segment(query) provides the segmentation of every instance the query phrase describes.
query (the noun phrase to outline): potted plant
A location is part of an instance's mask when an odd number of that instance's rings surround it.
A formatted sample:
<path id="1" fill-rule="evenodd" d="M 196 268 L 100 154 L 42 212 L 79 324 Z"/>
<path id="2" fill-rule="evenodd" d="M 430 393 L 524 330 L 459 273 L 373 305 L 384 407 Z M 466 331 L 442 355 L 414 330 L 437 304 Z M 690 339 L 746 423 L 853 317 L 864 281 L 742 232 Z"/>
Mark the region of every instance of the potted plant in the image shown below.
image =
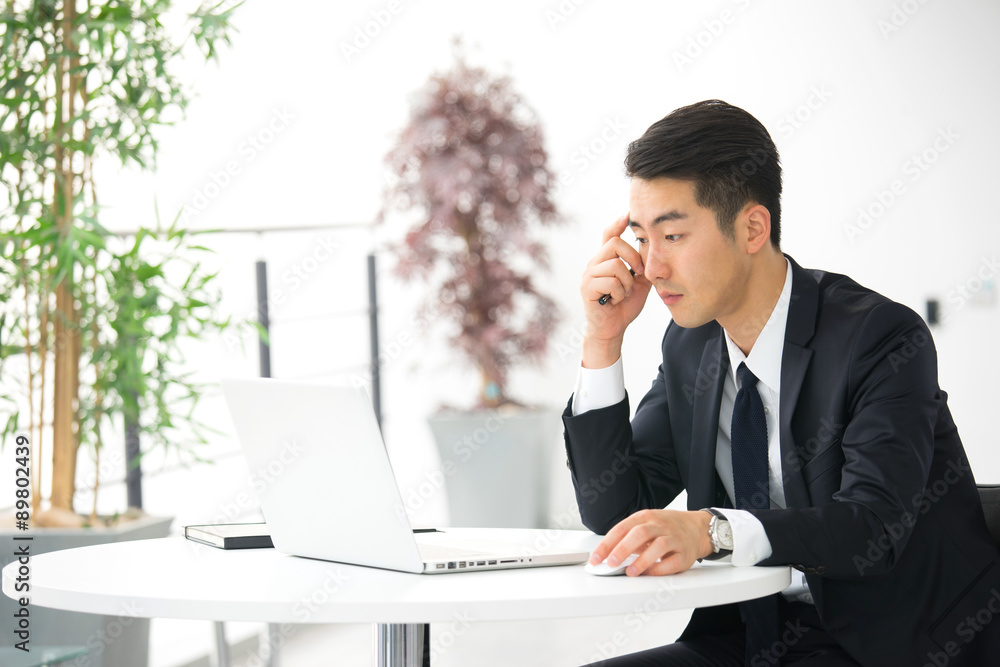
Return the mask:
<path id="1" fill-rule="evenodd" d="M 217 43 L 227 42 L 231 8 L 221 3 L 205 4 L 188 17 L 186 37 L 178 41 L 163 26 L 176 11 L 169 0 L 148 3 L 135 1 L 9 1 L 0 10 L 3 48 L 0 52 L 0 172 L 8 197 L 0 205 L 0 398 L 9 417 L 1 424 L 3 440 L 27 444 L 30 499 L 19 494 L 11 532 L 32 537 L 32 553 L 102 542 L 167 535 L 170 518 L 143 517 L 124 525 L 96 514 L 99 477 L 86 481 L 93 495 L 88 507 L 75 506 L 78 454 L 90 452 L 98 472 L 112 434 L 143 433 L 149 445 L 176 445 L 176 431 L 199 434 L 190 416 L 198 388 L 176 368 L 179 340 L 226 325 L 213 311 L 213 276 L 201 268 L 193 234 L 174 225 L 139 230 L 131 239 L 121 239 L 100 226 L 93 161 L 113 156 L 127 166 L 150 167 L 156 156 L 155 128 L 174 122 L 191 95 L 170 69 L 188 43 L 194 42 L 208 59 L 215 55 Z M 84 644 L 106 625 L 100 617 L 33 609 L 32 643 Z M 114 643 L 91 652 L 91 663 L 145 664 L 148 622 L 136 619 Z M 139 451 L 128 453 L 128 466 L 137 466 Z M 3 564 L 12 559 L 13 547 L 4 549 Z M 112 451 L 109 456 L 125 459 L 124 451 Z"/>
<path id="2" fill-rule="evenodd" d="M 442 411 L 429 420 L 439 447 L 447 483 L 451 521 L 455 525 L 532 526 L 544 523 L 548 468 L 558 427 L 554 409 L 527 409 L 508 394 L 510 369 L 542 360 L 557 314 L 553 301 L 538 290 L 534 278 L 547 267 L 546 252 L 535 230 L 559 220 L 551 195 L 555 180 L 548 167 L 541 128 L 534 113 L 514 90 L 510 79 L 467 64 L 460 50 L 456 48 L 456 63 L 449 71 L 433 76 L 418 94 L 408 122 L 386 160 L 390 173 L 382 219 L 392 211 L 410 211 L 417 219 L 394 249 L 397 259 L 394 272 L 404 279 L 424 282 L 429 289 L 421 307 L 426 321 L 442 322 L 449 327 L 449 343 L 480 375 L 478 399 L 470 411 Z M 514 508 L 515 497 L 526 500 L 524 509 Z"/>

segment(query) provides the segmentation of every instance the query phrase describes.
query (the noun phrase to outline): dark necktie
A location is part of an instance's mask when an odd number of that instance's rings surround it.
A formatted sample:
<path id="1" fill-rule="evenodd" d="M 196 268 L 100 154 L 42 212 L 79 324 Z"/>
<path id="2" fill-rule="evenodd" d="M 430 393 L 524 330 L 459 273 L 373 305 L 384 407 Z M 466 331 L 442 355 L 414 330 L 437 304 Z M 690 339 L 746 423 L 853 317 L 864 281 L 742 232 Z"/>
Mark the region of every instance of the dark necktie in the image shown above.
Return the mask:
<path id="1" fill-rule="evenodd" d="M 758 379 L 742 362 L 737 371 L 740 383 L 733 410 L 731 433 L 735 504 L 737 509 L 769 509 L 768 441 L 764 407 L 756 386 Z M 777 594 L 740 603 L 741 615 L 747 626 L 747 641 L 745 665 L 750 667 L 754 658 L 758 658 L 753 664 L 761 664 L 761 660 L 773 655 L 770 650 L 778 640 L 779 623 Z"/>

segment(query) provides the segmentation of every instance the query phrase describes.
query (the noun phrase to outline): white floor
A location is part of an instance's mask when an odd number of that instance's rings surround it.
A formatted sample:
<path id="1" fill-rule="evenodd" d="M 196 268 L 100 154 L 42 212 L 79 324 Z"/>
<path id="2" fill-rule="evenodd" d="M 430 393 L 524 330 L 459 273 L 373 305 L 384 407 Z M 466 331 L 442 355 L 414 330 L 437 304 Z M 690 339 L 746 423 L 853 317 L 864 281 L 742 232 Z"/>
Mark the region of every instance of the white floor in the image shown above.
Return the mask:
<path id="1" fill-rule="evenodd" d="M 431 656 L 434 667 L 470 666 L 573 667 L 606 657 L 637 651 L 670 642 L 680 633 L 690 616 L 690 612 L 660 612 L 653 614 L 638 609 L 630 615 L 554 621 L 515 621 L 507 622 L 434 624 L 431 628 Z M 288 632 L 279 651 L 277 667 L 373 666 L 373 631 L 371 625 L 332 625 L 285 626 Z M 264 663 L 258 650 L 239 658 L 233 656 L 232 667 L 261 667 Z"/>

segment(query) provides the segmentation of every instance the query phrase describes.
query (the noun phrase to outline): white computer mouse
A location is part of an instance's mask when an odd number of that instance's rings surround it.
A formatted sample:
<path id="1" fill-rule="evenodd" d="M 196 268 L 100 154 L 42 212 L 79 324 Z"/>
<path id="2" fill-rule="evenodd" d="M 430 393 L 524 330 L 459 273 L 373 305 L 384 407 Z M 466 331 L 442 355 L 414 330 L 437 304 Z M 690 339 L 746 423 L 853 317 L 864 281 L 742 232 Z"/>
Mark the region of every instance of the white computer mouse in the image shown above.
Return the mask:
<path id="1" fill-rule="evenodd" d="M 596 565 L 591 564 L 588 562 L 585 566 L 585 571 L 591 574 L 602 576 L 624 575 L 626 568 L 638 558 L 638 554 L 633 554 L 628 557 L 616 567 L 612 567 L 605 561 Z"/>

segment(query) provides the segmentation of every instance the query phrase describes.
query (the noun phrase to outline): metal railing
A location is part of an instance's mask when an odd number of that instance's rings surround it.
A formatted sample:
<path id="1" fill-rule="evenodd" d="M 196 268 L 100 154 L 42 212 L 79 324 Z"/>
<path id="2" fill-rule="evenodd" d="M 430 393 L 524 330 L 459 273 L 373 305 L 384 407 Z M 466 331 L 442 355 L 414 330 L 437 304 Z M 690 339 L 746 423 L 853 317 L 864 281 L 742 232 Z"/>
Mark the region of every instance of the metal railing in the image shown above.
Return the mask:
<path id="1" fill-rule="evenodd" d="M 367 256 L 367 284 L 368 300 L 367 307 L 363 312 L 345 311 L 338 314 L 344 316 L 367 315 L 369 334 L 369 360 L 367 367 L 370 377 L 372 402 L 378 424 L 382 424 L 381 394 L 381 381 L 379 359 L 379 310 L 377 296 L 377 255 L 372 251 Z M 256 308 L 257 322 L 263 333 L 258 338 L 259 377 L 272 377 L 272 350 L 271 329 L 273 324 L 269 306 L 268 275 L 268 265 L 266 259 L 261 258 L 255 262 Z M 125 483 L 129 507 L 143 508 L 142 487 L 141 447 L 138 424 L 125 422 L 126 474 L 124 480 L 108 480 L 103 484 Z M 274 226 L 231 228 L 206 232 L 214 234 L 264 234 L 308 231 L 353 230 L 372 227 L 370 223 L 345 223 L 341 224 L 323 224 L 280 227 Z M 151 474 L 162 474 L 174 471 L 176 467 L 165 467 Z M 122 238 L 134 235 L 136 231 L 121 231 L 116 234 Z"/>

